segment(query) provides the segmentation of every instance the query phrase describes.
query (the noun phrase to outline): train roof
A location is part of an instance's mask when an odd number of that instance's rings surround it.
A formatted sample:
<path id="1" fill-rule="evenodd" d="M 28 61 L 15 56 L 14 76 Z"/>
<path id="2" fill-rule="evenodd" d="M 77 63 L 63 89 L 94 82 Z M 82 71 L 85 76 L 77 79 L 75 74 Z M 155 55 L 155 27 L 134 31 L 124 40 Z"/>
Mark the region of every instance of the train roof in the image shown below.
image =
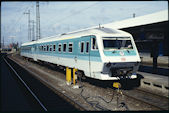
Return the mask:
<path id="1" fill-rule="evenodd" d="M 117 34 L 118 36 L 118 34 L 122 35 L 120 34 L 131 35 L 128 33 L 120 30 L 109 28 L 100 27 L 96 27 L 94 28 L 89 28 L 76 31 L 66 33 L 57 35 L 55 36 L 48 37 L 40 39 L 39 40 L 25 43 L 22 44 L 22 46 L 27 45 L 31 45 L 37 43 L 41 43 L 54 41 L 59 40 L 71 39 L 76 38 L 87 35 L 95 35 L 99 34 L 102 35 L 113 34 Z"/>

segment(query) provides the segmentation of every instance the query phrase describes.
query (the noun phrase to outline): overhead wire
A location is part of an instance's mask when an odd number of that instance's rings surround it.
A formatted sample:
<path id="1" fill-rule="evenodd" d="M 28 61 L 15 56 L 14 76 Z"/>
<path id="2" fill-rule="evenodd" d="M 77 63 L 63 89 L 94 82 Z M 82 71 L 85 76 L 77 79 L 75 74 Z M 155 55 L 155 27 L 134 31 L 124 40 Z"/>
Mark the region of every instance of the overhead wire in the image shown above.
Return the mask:
<path id="1" fill-rule="evenodd" d="M 77 12 L 71 14 L 63 18 L 58 20 L 57 23 L 59 21 L 60 24 L 59 25 L 64 21 L 75 15 L 76 15 L 88 9 L 97 4 L 99 4 L 97 3 L 99 2 L 95 3 Z M 22 18 L 24 14 L 21 14 L 21 17 L 20 15 L 14 24 L 13 24 L 7 33 L 7 34 L 11 34 L 11 33 L 18 23 L 20 21 L 21 21 Z M 32 7 L 33 6 L 29 6 L 25 8 L 24 12 L 28 10 L 28 8 Z M 33 3 L 33 2 L 32 1 L 32 3 Z"/>
<path id="2" fill-rule="evenodd" d="M 18 23 L 22 18 L 24 14 L 22 13 L 20 17 L 19 15 L 19 18 L 16 20 L 15 25 L 14 23 L 12 27 L 11 25 L 11 30 L 10 28 L 8 34 L 11 34 L 12 30 L 13 32 L 14 26 L 15 28 Z M 28 10 L 28 8 L 32 7 L 32 5 L 27 7 L 26 7 L 24 11 L 24 12 Z"/>
<path id="3" fill-rule="evenodd" d="M 58 20 L 54 20 L 59 23 L 58 25 L 60 25 L 64 21 L 75 15 L 76 15 L 90 8 L 93 6 L 99 3 L 99 2 L 97 2 L 79 11 L 71 14 L 61 19 Z M 51 26 L 51 24 L 49 26 Z M 52 23 L 53 24 L 53 23 Z"/>

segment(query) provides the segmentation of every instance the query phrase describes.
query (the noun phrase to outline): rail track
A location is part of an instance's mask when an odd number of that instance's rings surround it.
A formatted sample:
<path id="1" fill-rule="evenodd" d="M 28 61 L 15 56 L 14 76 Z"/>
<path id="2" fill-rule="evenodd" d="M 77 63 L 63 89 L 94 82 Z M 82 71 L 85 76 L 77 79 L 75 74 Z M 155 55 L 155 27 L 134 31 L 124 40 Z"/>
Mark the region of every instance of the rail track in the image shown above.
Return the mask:
<path id="1" fill-rule="evenodd" d="M 165 97 L 154 94 L 144 91 L 140 89 L 135 89 L 130 92 L 126 91 L 123 91 L 123 94 L 128 98 L 135 99 L 133 100 L 138 101 L 146 105 L 148 105 L 152 107 L 153 109 L 160 110 L 168 110 L 169 108 L 169 102 L 167 97 Z"/>
<path id="2" fill-rule="evenodd" d="M 35 94 L 24 81 L 20 76 L 10 64 L 3 56 L 3 59 L 6 63 L 11 69 L 15 74 L 17 76 L 18 80 L 20 80 L 25 87 L 31 94 L 36 100 L 43 109 L 44 111 L 48 111 L 46 107 L 45 108 L 45 104 L 44 106 L 43 104 Z"/>
<path id="3" fill-rule="evenodd" d="M 126 108 L 128 104 L 132 102 L 133 104 L 133 105 L 137 103 L 138 104 L 142 106 L 143 107 L 145 106 L 152 109 L 153 110 L 169 110 L 169 102 L 167 97 L 160 96 L 152 93 L 150 93 L 141 89 L 137 88 L 130 90 L 126 90 L 120 89 L 120 92 L 122 92 L 122 94 L 117 94 L 117 89 L 112 88 L 108 87 L 109 88 L 104 88 L 99 85 L 100 86 L 95 86 L 95 90 L 97 87 L 98 89 L 102 88 L 102 92 L 113 92 L 115 96 L 116 95 L 119 95 L 119 99 L 123 100 L 122 101 L 126 106 Z M 86 86 L 89 87 L 90 87 L 90 84 L 85 83 Z M 129 106 L 126 110 L 130 110 Z M 118 97 L 113 97 L 116 98 Z"/>
<path id="4" fill-rule="evenodd" d="M 4 58 L 4 55 L 3 58 L 4 60 L 11 69 L 16 75 L 18 78 L 24 85 L 27 89 L 37 101 L 43 109 L 44 111 L 48 111 L 52 110 L 47 108 L 50 108 L 49 105 L 42 104 L 45 102 L 41 102 L 41 98 L 40 100 L 39 97 L 35 94 L 33 90 L 30 89 L 33 89 L 29 87 L 30 83 L 29 85 L 27 80 L 25 83 L 24 78 L 22 78 L 23 76 L 21 78 L 20 74 L 18 74 L 17 70 L 12 67 L 14 66 L 15 68 L 17 67 L 18 69 L 18 66 L 20 71 L 21 69 L 25 71 L 25 73 L 36 74 L 31 72 L 30 71 L 23 68 L 22 67 L 22 66 L 18 64 L 11 59 L 7 57 L 8 58 Z M 62 92 L 58 90 L 56 91 L 57 90 L 54 91 L 56 95 L 60 97 L 68 103 L 72 105 L 74 108 L 72 108 L 73 110 L 74 112 L 74 109 L 82 111 L 87 110 L 77 102 L 76 102 L 72 100 L 71 99 L 68 95 L 62 93 Z M 46 81 L 40 80 L 43 81 L 43 85 L 44 83 Z M 50 86 L 49 85 L 49 84 L 46 83 L 46 85 Z M 64 112 L 66 109 L 63 109 Z M 50 88 L 51 89 L 52 89 L 51 85 Z M 72 110 L 68 109 L 71 111 L 72 111 Z"/>
<path id="5" fill-rule="evenodd" d="M 157 95 L 152 93 L 146 92 L 146 91 L 135 88 L 136 89 L 130 90 L 123 90 L 122 88 L 122 92 L 125 97 L 125 104 L 127 104 L 127 101 L 132 100 L 133 103 L 139 103 L 143 106 L 148 106 L 152 108 L 152 110 L 168 110 L 168 98 Z M 74 106 L 80 110 L 84 111 L 85 110 L 87 109 L 83 107 L 78 103 L 77 103 L 70 98 L 69 97 L 69 96 L 64 94 L 60 91 L 57 91 L 55 92 L 59 95 Z M 110 91 L 115 92 L 115 89 L 113 89 L 109 87 L 110 88 L 105 88 L 105 89 L 101 86 L 96 83 L 95 89 L 96 88 L 98 89 L 102 88 L 103 90 L 103 92 Z M 93 85 L 87 82 L 83 82 L 84 85 L 88 87 L 89 87 Z M 40 65 L 38 63 L 36 63 L 36 64 Z M 35 63 L 36 62 L 33 62 L 31 63 Z M 46 85 L 48 85 L 47 83 Z"/>
<path id="6" fill-rule="evenodd" d="M 169 110 L 169 98 L 167 97 L 162 96 L 157 94 L 152 93 L 138 87 L 135 88 L 130 89 L 126 89 L 128 90 L 122 88 L 119 90 L 121 90 L 123 95 L 125 96 L 125 100 L 130 100 L 129 99 L 133 100 L 133 102 L 137 102 L 150 107 L 154 110 Z M 115 90 L 118 90 L 113 88 L 112 87 L 112 83 L 103 84 L 105 85 L 103 86 L 99 85 L 103 83 L 98 82 L 97 84 L 97 81 L 96 81 L 94 85 L 99 89 L 100 88 L 104 89 L 103 92 L 107 92 L 105 91 L 117 93 Z M 86 86 L 91 87 L 90 84 L 86 83 L 88 82 L 92 82 L 90 81 L 92 80 L 88 81 L 84 84 L 88 84 L 89 85 Z M 123 84 L 126 85 L 128 84 Z M 108 87 L 105 86 L 107 85 Z M 118 94 L 113 94 L 116 95 Z M 127 101 L 126 102 L 127 105 Z"/>

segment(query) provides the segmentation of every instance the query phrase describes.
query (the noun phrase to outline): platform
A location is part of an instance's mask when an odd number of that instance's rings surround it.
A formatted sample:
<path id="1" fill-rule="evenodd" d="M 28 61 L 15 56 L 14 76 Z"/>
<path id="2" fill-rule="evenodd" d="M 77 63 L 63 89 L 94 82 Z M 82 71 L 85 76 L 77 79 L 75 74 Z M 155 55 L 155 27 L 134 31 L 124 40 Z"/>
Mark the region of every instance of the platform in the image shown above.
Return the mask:
<path id="1" fill-rule="evenodd" d="M 142 64 L 153 64 L 153 59 L 154 58 L 150 57 L 150 53 L 139 53 L 141 60 Z M 158 66 L 163 66 L 169 68 L 169 57 L 167 56 L 158 56 L 157 61 Z"/>
<path id="2" fill-rule="evenodd" d="M 169 77 L 167 76 L 165 76 L 154 74 L 142 72 L 137 72 L 137 74 L 142 75 L 140 76 L 144 76 L 143 77 L 140 82 L 140 87 L 147 90 L 148 91 L 156 93 L 163 96 L 169 97 Z"/>

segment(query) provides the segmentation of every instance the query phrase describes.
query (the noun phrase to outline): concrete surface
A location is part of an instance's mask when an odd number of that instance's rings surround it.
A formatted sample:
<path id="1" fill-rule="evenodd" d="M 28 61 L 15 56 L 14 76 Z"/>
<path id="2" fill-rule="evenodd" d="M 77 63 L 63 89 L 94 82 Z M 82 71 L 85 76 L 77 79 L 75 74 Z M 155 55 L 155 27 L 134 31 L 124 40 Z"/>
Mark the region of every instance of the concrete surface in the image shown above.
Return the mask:
<path id="1" fill-rule="evenodd" d="M 163 76 L 155 74 L 141 72 L 137 72 L 137 74 L 139 74 L 143 76 L 143 77 L 140 82 L 141 82 L 140 85 L 141 83 L 141 88 L 145 88 L 146 89 L 150 92 L 153 92 L 159 94 L 157 95 L 161 95 L 164 96 L 169 97 L 169 77 L 167 76 Z"/>
<path id="2" fill-rule="evenodd" d="M 153 64 L 153 59 L 149 53 L 139 53 L 139 54 L 141 58 L 141 62 L 144 63 Z M 169 60 L 168 56 L 158 56 L 157 61 L 158 66 L 160 66 L 160 65 L 169 67 Z"/>

